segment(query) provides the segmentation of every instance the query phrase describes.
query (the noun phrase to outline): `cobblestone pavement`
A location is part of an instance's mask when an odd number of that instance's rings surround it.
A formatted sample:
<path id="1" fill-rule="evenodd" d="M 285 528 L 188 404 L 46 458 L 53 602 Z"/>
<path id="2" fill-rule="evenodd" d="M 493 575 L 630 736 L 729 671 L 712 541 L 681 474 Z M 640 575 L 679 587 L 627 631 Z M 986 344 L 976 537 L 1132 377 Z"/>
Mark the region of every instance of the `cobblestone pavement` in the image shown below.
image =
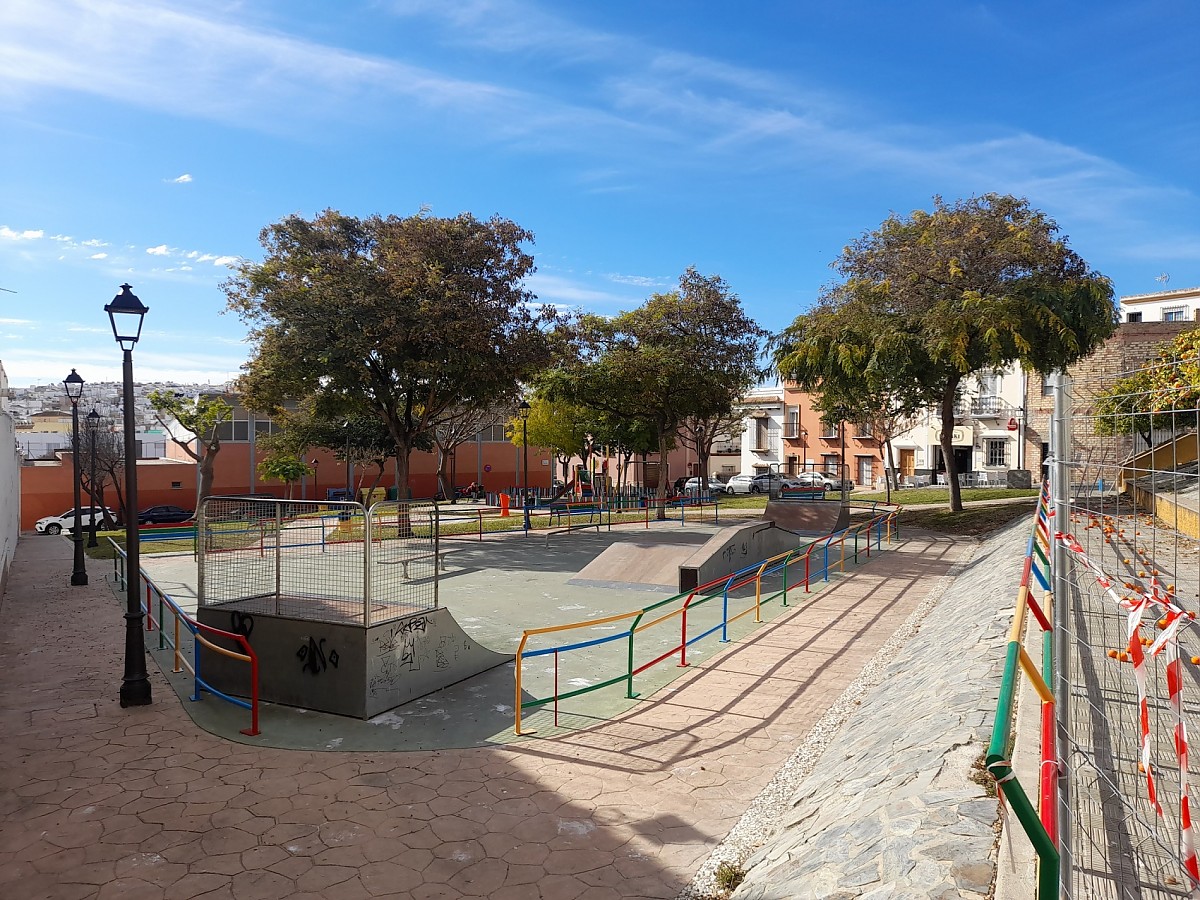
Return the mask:
<path id="1" fill-rule="evenodd" d="M 151 668 L 155 704 L 123 711 L 116 702 L 124 654 L 121 611 L 95 564 L 91 586 L 69 587 L 70 545 L 60 539 L 23 537 L 0 612 L 0 728 L 5 744 L 0 776 L 0 897 L 41 898 L 238 898 L 537 898 L 573 900 L 674 897 L 802 740 L 810 727 L 955 562 L 963 548 L 948 540 L 909 534 L 890 552 L 704 663 L 621 718 L 561 737 L 495 748 L 408 752 L 326 752 L 265 749 L 226 742 L 196 728 L 156 668 Z"/>

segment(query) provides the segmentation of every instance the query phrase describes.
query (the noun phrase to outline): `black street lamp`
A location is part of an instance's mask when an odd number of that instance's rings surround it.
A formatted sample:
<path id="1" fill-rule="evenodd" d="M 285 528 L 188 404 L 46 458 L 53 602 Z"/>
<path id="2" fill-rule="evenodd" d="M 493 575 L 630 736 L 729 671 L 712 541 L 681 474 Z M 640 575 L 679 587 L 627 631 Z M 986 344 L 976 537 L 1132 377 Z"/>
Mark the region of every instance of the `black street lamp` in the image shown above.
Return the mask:
<path id="1" fill-rule="evenodd" d="M 83 586 L 88 584 L 88 577 L 85 569 L 81 511 L 81 488 L 79 460 L 79 428 L 78 403 L 82 395 L 84 381 L 73 368 L 63 382 L 64 388 L 72 407 L 72 477 L 73 483 L 74 517 L 72 533 L 73 549 L 73 569 L 70 581 L 72 586 Z"/>
<path id="2" fill-rule="evenodd" d="M 524 528 L 527 533 L 531 529 L 529 474 L 528 461 L 527 425 L 531 407 L 527 401 L 523 400 L 519 405 L 518 412 L 522 422 L 523 479 L 522 477 L 523 496 Z"/>
<path id="3" fill-rule="evenodd" d="M 144 316 L 149 311 L 133 293 L 129 284 L 122 284 L 121 293 L 103 308 L 109 316 L 115 339 L 123 351 L 123 405 L 124 427 L 126 567 L 126 630 L 124 675 L 120 691 L 120 707 L 149 705 L 152 699 L 146 664 L 143 631 L 143 616 L 140 597 L 140 548 L 137 513 L 136 431 L 132 351 L 140 336 Z"/>
<path id="4" fill-rule="evenodd" d="M 87 545 L 90 548 L 98 546 L 97 533 L 98 516 L 97 511 L 101 506 L 98 501 L 96 486 L 96 448 L 97 432 L 102 419 L 94 407 L 85 418 L 85 427 L 89 437 L 89 493 L 91 500 L 92 514 Z"/>
<path id="5" fill-rule="evenodd" d="M 352 479 L 352 465 L 350 455 L 350 421 L 343 422 L 343 428 L 345 432 L 345 454 L 346 500 L 351 501 L 355 500 Z"/>

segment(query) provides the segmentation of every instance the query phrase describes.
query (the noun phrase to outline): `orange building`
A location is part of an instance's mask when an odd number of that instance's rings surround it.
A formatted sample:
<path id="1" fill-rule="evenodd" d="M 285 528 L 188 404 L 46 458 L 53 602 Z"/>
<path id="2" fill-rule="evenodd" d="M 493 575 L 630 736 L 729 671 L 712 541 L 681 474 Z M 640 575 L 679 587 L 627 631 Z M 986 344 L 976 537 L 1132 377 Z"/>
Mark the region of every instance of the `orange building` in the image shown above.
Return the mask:
<path id="1" fill-rule="evenodd" d="M 522 484 L 522 450 L 504 438 L 502 425 L 482 431 L 475 440 L 460 446 L 445 464 L 445 481 L 461 487 L 477 480 L 490 492 L 506 491 Z M 198 466 L 178 447 L 169 441 L 167 458 L 138 460 L 138 508 L 165 504 L 195 509 L 198 485 Z M 57 463 L 21 466 L 21 529 L 31 529 L 37 519 L 73 508 L 71 453 L 62 452 Z M 287 497 L 287 486 L 277 481 L 260 481 L 255 469 L 262 456 L 249 438 L 251 431 L 240 440 L 223 441 L 215 462 L 212 494 Z M 375 484 L 376 468 L 366 472 L 350 470 L 328 450 L 312 450 L 305 457 L 316 474 L 292 486 L 292 499 L 327 499 L 328 490 L 344 490 L 349 482 L 365 489 Z M 431 497 L 437 492 L 436 454 L 417 452 L 411 458 L 410 486 L 414 497 Z M 552 474 L 552 453 L 533 446 L 528 448 L 529 485 L 536 489 L 550 489 Z M 377 486 L 386 489 L 395 487 L 394 468 L 388 464 Z M 108 506 L 117 509 L 116 496 L 110 485 L 104 496 Z M 80 462 L 86 474 L 89 458 L 83 453 Z"/>

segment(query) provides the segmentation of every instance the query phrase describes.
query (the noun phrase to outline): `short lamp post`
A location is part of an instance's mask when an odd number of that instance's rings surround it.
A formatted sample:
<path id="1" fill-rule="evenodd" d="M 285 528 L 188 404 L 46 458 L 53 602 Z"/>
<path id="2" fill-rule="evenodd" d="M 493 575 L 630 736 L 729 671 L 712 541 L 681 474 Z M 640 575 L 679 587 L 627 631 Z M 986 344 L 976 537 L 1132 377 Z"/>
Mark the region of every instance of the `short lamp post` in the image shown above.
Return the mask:
<path id="1" fill-rule="evenodd" d="M 147 705 L 152 702 L 151 689 L 146 666 L 140 584 L 140 547 L 137 514 L 136 432 L 132 351 L 140 336 L 144 317 L 148 310 L 133 293 L 130 284 L 122 284 L 120 293 L 104 308 L 109 317 L 115 338 L 123 352 L 123 405 L 124 427 L 126 566 L 126 630 L 124 674 L 120 692 L 120 707 Z"/>
<path id="2" fill-rule="evenodd" d="M 79 426 L 78 403 L 82 395 L 84 381 L 73 368 L 63 382 L 64 388 L 72 407 L 72 471 L 74 510 L 74 517 L 72 533 L 73 551 L 73 569 L 70 582 L 74 586 L 84 586 L 89 583 L 84 560 L 84 539 L 82 531 L 81 496 L 81 475 L 79 463 Z"/>
<path id="3" fill-rule="evenodd" d="M 97 535 L 97 510 L 102 507 L 98 502 L 96 487 L 96 449 L 97 435 L 101 418 L 94 407 L 85 418 L 85 427 L 89 440 L 89 494 L 91 498 L 92 516 L 87 545 L 90 548 L 98 546 Z"/>
<path id="4" fill-rule="evenodd" d="M 314 457 L 309 462 L 313 475 L 313 487 L 314 499 L 320 500 L 319 489 L 319 480 L 318 476 L 319 472 L 319 459 Z"/>
<path id="5" fill-rule="evenodd" d="M 522 426 L 523 478 L 522 476 L 523 498 L 524 528 L 527 534 L 531 527 L 528 452 L 527 426 L 531 408 L 530 404 L 524 400 L 519 404 L 518 411 Z"/>

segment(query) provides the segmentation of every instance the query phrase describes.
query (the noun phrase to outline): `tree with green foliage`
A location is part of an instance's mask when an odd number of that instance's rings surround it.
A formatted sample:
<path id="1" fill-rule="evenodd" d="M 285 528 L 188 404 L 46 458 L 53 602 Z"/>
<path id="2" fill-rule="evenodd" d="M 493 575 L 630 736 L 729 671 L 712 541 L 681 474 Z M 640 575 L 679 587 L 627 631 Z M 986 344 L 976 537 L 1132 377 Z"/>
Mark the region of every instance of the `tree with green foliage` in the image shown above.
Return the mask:
<path id="1" fill-rule="evenodd" d="M 1182 333 L 1163 345 L 1156 358 L 1142 369 L 1120 377 L 1096 393 L 1093 399 L 1094 429 L 1098 435 L 1139 435 L 1148 447 L 1153 445 L 1154 431 L 1177 431 L 1183 428 L 1195 428 L 1195 421 L 1179 421 L 1176 410 L 1193 410 L 1200 401 L 1200 329 Z"/>
<path id="2" fill-rule="evenodd" d="M 171 391 L 161 390 L 150 392 L 147 397 L 160 423 L 171 437 L 172 441 L 199 465 L 200 472 L 197 505 L 212 492 L 215 460 L 221 448 L 219 433 L 220 425 L 230 420 L 233 407 L 220 396 L 202 394 L 191 398 Z M 183 440 L 175 436 L 168 420 L 173 420 L 194 437 L 190 440 Z"/>
<path id="3" fill-rule="evenodd" d="M 665 499 L 670 482 L 665 462 L 682 424 L 690 417 L 702 418 L 728 412 L 739 397 L 761 377 L 760 344 L 766 333 L 744 313 L 738 298 L 720 276 L 703 276 L 691 267 L 679 278 L 679 290 L 651 296 L 641 307 L 610 319 L 589 314 L 580 318 L 576 331 L 577 353 L 540 377 L 538 386 L 548 397 L 564 400 L 616 416 L 642 420 L 653 427 L 657 452 L 663 465 L 656 494 Z"/>
<path id="4" fill-rule="evenodd" d="M 558 319 L 549 307 L 536 308 L 524 281 L 534 270 L 532 257 L 522 248 L 533 236 L 511 221 L 497 217 L 482 222 L 467 214 L 441 219 L 424 212 L 406 218 L 373 216 L 361 220 L 329 210 L 310 220 L 294 215 L 264 229 L 260 237 L 266 252 L 263 262 L 243 262 L 224 286 L 230 308 L 249 325 L 253 351 L 238 385 L 249 406 L 273 414 L 289 400 L 308 398 L 321 416 L 347 409 L 368 411 L 385 424 L 394 448 L 397 481 L 401 497 L 409 497 L 409 458 L 422 441 L 430 440 L 435 426 L 455 407 L 486 408 L 516 395 L 517 387 L 549 360 L 547 331 Z"/>
<path id="5" fill-rule="evenodd" d="M 530 408 L 528 417 L 524 424 L 530 445 L 550 449 L 561 468 L 564 485 L 570 480 L 570 462 L 576 455 L 585 461 L 591 449 L 594 430 L 594 416 L 585 407 L 562 400 L 554 400 L 535 394 L 529 398 Z M 515 413 L 507 419 L 506 434 L 515 447 L 522 447 L 522 419 Z"/>
<path id="6" fill-rule="evenodd" d="M 285 454 L 271 454 L 257 463 L 257 470 L 260 480 L 265 481 L 275 480 L 283 482 L 286 487 L 286 499 L 292 499 L 294 484 L 313 473 L 313 469 L 299 457 Z"/>
<path id="7" fill-rule="evenodd" d="M 774 342 L 774 361 L 780 373 L 806 390 L 829 391 L 844 401 L 858 387 L 882 391 L 904 407 L 937 405 L 942 421 L 941 451 L 946 462 L 952 511 L 963 509 L 952 445 L 955 403 L 965 377 L 1020 361 L 1026 368 L 1043 373 L 1066 367 L 1089 354 L 1116 330 L 1116 313 L 1110 281 L 1094 271 L 1059 237 L 1056 223 L 1021 198 L 990 194 L 949 204 L 935 197 L 933 212 L 918 210 L 905 217 L 894 215 L 846 247 L 833 266 L 845 280 L 824 290 L 815 309 L 799 316 Z"/>

